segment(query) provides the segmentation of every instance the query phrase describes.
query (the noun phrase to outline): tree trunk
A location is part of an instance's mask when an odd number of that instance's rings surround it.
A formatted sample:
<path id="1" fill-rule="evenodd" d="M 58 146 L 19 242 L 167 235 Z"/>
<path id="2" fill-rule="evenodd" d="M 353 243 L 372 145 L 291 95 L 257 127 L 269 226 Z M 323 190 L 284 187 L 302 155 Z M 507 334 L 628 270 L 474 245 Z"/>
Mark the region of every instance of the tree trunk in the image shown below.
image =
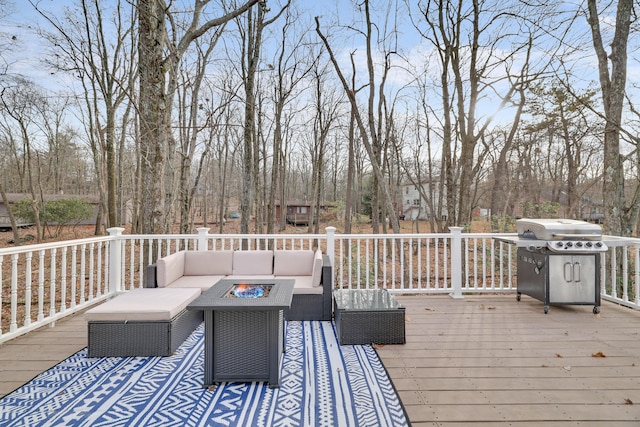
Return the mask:
<path id="1" fill-rule="evenodd" d="M 139 32 L 138 58 L 139 62 L 139 114 L 141 170 L 142 181 L 141 186 L 140 217 L 141 233 L 146 234 L 159 234 L 165 232 L 163 228 L 163 219 L 165 211 L 164 172 L 166 155 L 167 133 L 164 111 L 172 106 L 166 104 L 165 89 L 165 77 L 163 65 L 165 10 L 163 2 L 154 0 L 138 0 Z"/>
<path id="2" fill-rule="evenodd" d="M 606 122 L 604 132 L 604 151 L 603 200 L 605 211 L 604 229 L 610 234 L 626 236 L 630 235 L 632 227 L 628 220 L 636 215 L 626 215 L 638 209 L 638 207 L 627 208 L 624 191 L 624 173 L 620 148 L 620 128 L 626 82 L 627 62 L 627 47 L 633 4 L 633 0 L 618 0 L 616 22 L 614 38 L 611 43 L 611 54 L 607 54 L 602 41 L 596 0 L 588 0 L 588 20 L 591 30 L 594 48 L 598 59 L 599 79 L 602 92 Z M 611 72 L 609 68 L 609 60 L 611 64 Z"/>

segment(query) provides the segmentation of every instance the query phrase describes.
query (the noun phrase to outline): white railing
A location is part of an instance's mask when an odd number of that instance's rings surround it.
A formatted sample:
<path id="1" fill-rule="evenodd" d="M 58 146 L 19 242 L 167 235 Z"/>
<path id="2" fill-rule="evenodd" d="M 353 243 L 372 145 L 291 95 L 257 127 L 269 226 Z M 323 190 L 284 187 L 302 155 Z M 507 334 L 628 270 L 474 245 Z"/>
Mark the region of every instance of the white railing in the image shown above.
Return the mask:
<path id="1" fill-rule="evenodd" d="M 152 235 L 122 235 L 123 228 L 109 229 L 110 236 L 46 244 L 0 249 L 0 343 L 39 327 L 55 324 L 56 320 L 86 308 L 118 293 L 142 286 L 146 267 L 158 258 L 182 249 L 201 250 L 246 249 L 320 249 L 330 257 L 334 268 L 334 283 L 336 288 L 385 288 L 392 292 L 408 294 L 447 294 L 462 299 L 465 293 L 502 292 L 516 292 L 516 247 L 495 238 L 502 235 L 487 233 L 462 233 L 461 227 L 451 227 L 450 233 L 413 234 L 336 234 L 334 227 L 327 227 L 325 234 L 222 235 L 208 233 L 208 228 L 198 229 L 198 234 Z M 601 280 L 603 298 L 640 310 L 640 239 L 622 239 L 602 257 Z"/>

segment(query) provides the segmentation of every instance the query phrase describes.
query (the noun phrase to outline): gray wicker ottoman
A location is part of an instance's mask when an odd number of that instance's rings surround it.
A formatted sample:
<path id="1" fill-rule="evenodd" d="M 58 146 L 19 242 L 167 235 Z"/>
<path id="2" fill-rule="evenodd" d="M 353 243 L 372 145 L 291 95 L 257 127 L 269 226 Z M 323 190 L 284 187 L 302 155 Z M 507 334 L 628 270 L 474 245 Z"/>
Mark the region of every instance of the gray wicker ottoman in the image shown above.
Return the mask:
<path id="1" fill-rule="evenodd" d="M 199 288 L 170 289 L 166 288 L 156 288 L 152 289 L 133 289 L 87 311 L 84 318 L 88 321 L 88 357 L 132 357 L 171 356 L 175 351 L 203 320 L 202 312 L 187 311 L 185 307 L 202 293 Z"/>
<path id="2" fill-rule="evenodd" d="M 395 298 L 384 289 L 377 289 L 373 290 L 335 290 L 333 295 L 334 299 L 334 319 L 340 345 L 383 344 L 402 344 L 406 343 L 405 330 L 405 308 L 399 304 Z"/>

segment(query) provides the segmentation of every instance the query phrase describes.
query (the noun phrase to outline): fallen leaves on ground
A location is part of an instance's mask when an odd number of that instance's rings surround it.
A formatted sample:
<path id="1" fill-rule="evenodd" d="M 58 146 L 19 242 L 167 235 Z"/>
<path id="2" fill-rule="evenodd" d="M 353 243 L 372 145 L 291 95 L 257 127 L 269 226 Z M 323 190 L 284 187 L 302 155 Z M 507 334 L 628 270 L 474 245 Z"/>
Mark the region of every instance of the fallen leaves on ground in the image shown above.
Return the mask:
<path id="1" fill-rule="evenodd" d="M 607 356 L 601 352 L 598 352 L 591 355 L 593 357 L 599 357 L 603 358 Z"/>

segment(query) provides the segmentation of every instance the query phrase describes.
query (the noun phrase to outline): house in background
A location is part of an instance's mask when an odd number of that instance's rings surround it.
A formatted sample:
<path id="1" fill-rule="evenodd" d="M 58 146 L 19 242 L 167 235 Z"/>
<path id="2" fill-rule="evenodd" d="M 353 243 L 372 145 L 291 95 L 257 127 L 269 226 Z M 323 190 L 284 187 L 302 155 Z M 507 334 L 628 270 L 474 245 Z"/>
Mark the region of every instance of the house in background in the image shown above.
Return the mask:
<path id="1" fill-rule="evenodd" d="M 401 185 L 401 189 L 402 207 L 400 216 L 407 220 L 428 220 L 433 219 L 446 220 L 447 216 L 446 206 L 437 206 L 439 195 L 438 183 L 437 180 L 430 181 L 424 180 L 419 184 L 423 190 L 422 192 L 431 198 L 427 201 L 421 194 L 417 185 L 411 182 L 407 182 Z"/>
<path id="2" fill-rule="evenodd" d="M 287 223 L 295 225 L 308 225 L 310 220 L 312 217 L 312 207 L 310 202 L 304 201 L 289 201 L 286 205 L 285 219 Z M 282 213 L 282 206 L 278 203 L 276 206 L 276 220 L 280 221 Z"/>

